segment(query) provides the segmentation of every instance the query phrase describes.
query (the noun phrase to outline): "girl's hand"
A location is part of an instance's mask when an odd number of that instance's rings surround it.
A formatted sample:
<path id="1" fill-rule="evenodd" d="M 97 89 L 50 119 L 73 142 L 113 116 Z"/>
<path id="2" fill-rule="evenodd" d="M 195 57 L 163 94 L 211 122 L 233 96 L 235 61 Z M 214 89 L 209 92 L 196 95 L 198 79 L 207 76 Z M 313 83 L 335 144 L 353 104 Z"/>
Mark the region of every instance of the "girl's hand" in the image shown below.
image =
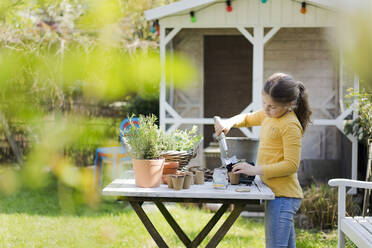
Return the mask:
<path id="1" fill-rule="evenodd" d="M 229 122 L 221 120 L 217 122 L 214 125 L 215 131 L 218 137 L 222 132 L 224 132 L 225 136 L 228 133 L 231 128 L 231 126 L 227 123 Z"/>
<path id="2" fill-rule="evenodd" d="M 245 174 L 249 176 L 262 175 L 263 175 L 263 173 L 262 169 L 258 166 L 253 166 L 245 162 L 241 162 L 234 165 L 233 164 L 232 172 L 234 172 L 234 174 Z"/>

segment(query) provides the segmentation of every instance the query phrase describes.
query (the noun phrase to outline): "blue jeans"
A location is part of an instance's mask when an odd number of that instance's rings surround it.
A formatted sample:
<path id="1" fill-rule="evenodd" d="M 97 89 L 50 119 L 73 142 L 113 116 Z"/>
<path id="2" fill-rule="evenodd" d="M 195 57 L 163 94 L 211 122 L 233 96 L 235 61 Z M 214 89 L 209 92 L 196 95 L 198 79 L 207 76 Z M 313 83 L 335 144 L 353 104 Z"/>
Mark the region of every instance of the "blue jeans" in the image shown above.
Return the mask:
<path id="1" fill-rule="evenodd" d="M 301 204 L 302 199 L 296 198 L 281 197 L 277 197 L 273 200 L 267 200 L 265 204 L 265 230 L 266 248 L 274 248 L 285 247 L 292 248 L 296 247 L 294 226 L 293 222 L 293 218 L 295 214 L 298 210 Z"/>

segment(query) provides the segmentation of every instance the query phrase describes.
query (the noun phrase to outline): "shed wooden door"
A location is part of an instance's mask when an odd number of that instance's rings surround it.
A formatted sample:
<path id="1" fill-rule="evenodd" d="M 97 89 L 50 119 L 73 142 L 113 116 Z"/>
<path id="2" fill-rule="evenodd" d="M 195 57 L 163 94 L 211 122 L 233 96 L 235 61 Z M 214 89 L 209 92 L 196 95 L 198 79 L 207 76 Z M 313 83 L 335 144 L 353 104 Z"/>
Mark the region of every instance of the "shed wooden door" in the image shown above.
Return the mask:
<path id="1" fill-rule="evenodd" d="M 225 118 L 241 113 L 252 101 L 252 71 L 253 47 L 249 41 L 241 35 L 209 35 L 204 37 L 204 117 L 209 118 L 215 116 L 219 116 Z M 204 125 L 204 145 L 206 148 L 213 139 L 214 128 L 213 125 Z M 244 136 L 239 129 L 234 129 L 229 132 L 228 136 Z"/>

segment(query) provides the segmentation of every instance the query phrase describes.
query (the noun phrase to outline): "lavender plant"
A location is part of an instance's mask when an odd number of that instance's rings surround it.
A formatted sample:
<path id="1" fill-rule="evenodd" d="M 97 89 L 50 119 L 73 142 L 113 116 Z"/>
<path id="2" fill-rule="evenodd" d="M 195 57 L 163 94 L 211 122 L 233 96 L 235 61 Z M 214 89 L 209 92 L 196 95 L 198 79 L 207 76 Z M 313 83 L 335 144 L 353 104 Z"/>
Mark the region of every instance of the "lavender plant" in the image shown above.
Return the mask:
<path id="1" fill-rule="evenodd" d="M 153 115 L 146 116 L 140 115 L 139 120 L 139 127 L 137 128 L 133 125 L 127 134 L 123 137 L 123 141 L 127 149 L 130 156 L 135 159 L 158 159 L 161 155 L 161 154 L 165 149 L 165 135 L 164 131 L 159 128 L 156 124 L 157 116 Z M 132 118 L 129 118 L 129 121 L 132 122 Z"/>

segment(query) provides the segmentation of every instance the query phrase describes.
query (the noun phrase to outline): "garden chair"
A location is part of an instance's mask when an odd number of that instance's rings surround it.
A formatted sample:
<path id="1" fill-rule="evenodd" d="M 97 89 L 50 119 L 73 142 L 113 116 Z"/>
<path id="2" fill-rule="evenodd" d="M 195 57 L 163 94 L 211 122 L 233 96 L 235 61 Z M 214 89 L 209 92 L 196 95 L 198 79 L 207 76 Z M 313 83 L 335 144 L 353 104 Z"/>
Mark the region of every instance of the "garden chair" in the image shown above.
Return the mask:
<path id="1" fill-rule="evenodd" d="M 112 161 L 112 179 L 117 178 L 118 174 L 118 165 L 120 161 L 131 161 L 124 146 L 122 143 L 122 137 L 129 131 L 131 127 L 131 123 L 127 117 L 121 122 L 120 127 L 120 140 L 121 146 L 107 147 L 100 147 L 96 149 L 94 165 L 94 187 L 96 190 L 101 187 L 102 182 L 103 166 L 103 161 L 105 160 Z M 139 127 L 138 117 L 132 118 L 132 123 L 135 127 Z"/>
<path id="2" fill-rule="evenodd" d="M 351 187 L 367 189 L 372 189 L 372 182 L 368 182 L 346 179 L 332 179 L 328 182 L 330 186 L 338 186 L 338 248 L 343 248 L 345 245 L 345 235 L 356 245 L 361 248 L 372 248 L 372 217 L 357 216 L 351 217 L 346 217 L 345 213 L 346 209 L 346 187 Z"/>

